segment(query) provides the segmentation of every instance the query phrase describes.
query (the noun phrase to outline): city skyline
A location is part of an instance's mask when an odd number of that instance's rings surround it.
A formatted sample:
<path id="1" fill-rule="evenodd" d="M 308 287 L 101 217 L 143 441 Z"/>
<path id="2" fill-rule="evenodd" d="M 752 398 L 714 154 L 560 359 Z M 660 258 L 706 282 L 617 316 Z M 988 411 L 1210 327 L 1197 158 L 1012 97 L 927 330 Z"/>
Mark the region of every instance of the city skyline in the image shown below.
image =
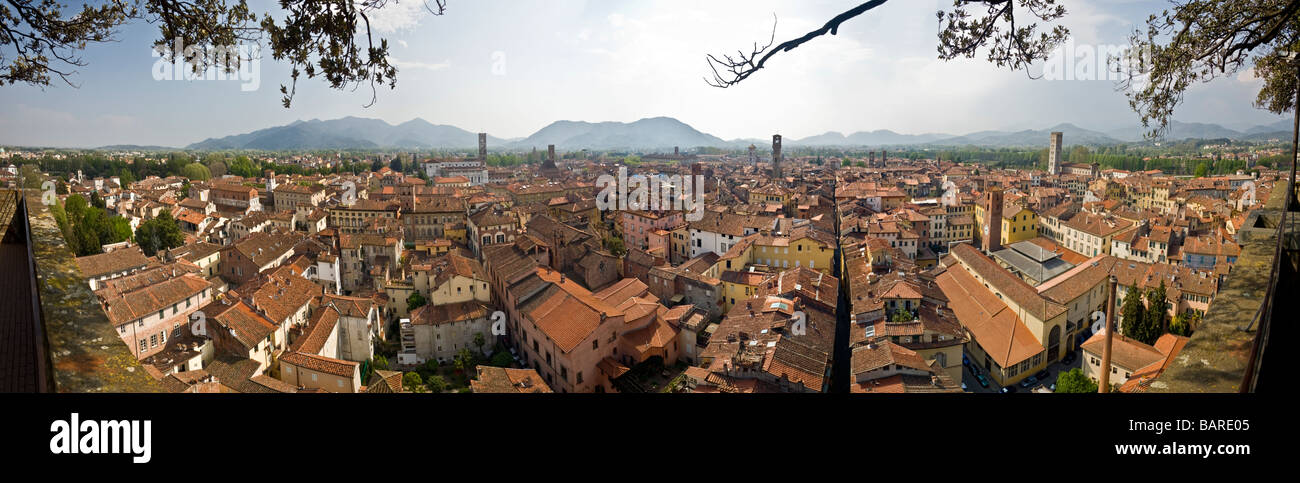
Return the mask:
<path id="1" fill-rule="evenodd" d="M 681 2 L 576 2 L 451 4 L 441 18 L 424 13 L 418 2 L 393 4 L 372 20 L 377 34 L 387 36 L 399 74 L 396 90 L 378 88 L 378 102 L 368 109 L 369 89 L 330 91 L 320 79 L 302 79 L 293 109 L 280 107 L 278 85 L 289 78 L 286 65 L 263 59 L 257 91 L 244 92 L 237 81 L 154 81 L 150 45 L 158 31 L 149 24 L 132 24 L 121 30 L 120 42 L 88 47 L 84 57 L 89 63 L 73 77 L 80 89 L 57 84 L 41 89 L 18 85 L 0 88 L 0 104 L 10 107 L 0 118 L 0 144 L 81 148 L 120 144 L 183 146 L 209 138 L 238 134 L 308 119 L 377 118 L 395 125 L 416 118 L 508 139 L 524 137 L 554 121 L 622 122 L 667 115 L 725 140 L 759 137 L 778 131 L 795 140 L 832 131 L 844 133 L 885 129 L 904 134 L 943 133 L 959 135 L 986 130 L 1044 129 L 1064 123 L 1101 131 L 1140 124 L 1112 81 L 1050 81 L 996 68 L 980 58 L 945 63 L 936 59 L 933 12 L 951 5 L 941 2 L 892 2 L 846 24 L 841 32 L 785 54 L 744 84 L 723 90 L 705 85 L 705 54 L 729 51 L 770 36 L 775 13 L 777 41 L 813 28 L 844 7 L 836 2 L 749 2 L 742 8 L 721 3 L 697 6 Z M 1283 119 L 1251 106 L 1261 83 L 1247 72 L 1193 87 L 1175 115 L 1178 121 L 1214 123 L 1238 130 Z M 1159 6 L 1159 2 L 1064 2 L 1069 13 L 1063 22 L 1081 45 L 1125 45 L 1127 32 Z M 267 2 L 252 2 L 254 11 L 268 10 Z"/>

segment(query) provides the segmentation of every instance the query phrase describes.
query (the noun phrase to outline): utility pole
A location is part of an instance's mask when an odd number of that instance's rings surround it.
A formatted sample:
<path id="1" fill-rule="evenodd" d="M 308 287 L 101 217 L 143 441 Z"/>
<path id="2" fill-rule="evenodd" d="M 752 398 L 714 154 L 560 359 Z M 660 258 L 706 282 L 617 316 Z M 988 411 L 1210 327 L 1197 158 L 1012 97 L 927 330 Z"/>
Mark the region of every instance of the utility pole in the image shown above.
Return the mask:
<path id="1" fill-rule="evenodd" d="M 1111 358 L 1115 316 L 1117 277 L 1111 274 L 1108 281 L 1108 293 L 1106 315 L 1105 340 L 1101 368 L 1098 393 L 1110 393 L 1110 388 Z"/>

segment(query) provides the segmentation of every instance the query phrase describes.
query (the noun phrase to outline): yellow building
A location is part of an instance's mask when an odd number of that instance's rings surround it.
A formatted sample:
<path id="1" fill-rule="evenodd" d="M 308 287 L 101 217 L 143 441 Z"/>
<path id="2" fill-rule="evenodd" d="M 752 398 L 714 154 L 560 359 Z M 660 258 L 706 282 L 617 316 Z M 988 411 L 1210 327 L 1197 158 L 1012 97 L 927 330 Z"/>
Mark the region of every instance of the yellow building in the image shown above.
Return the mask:
<path id="1" fill-rule="evenodd" d="M 791 229 L 789 235 L 776 235 L 764 232 L 757 233 L 744 238 L 730 249 L 719 259 L 720 271 L 741 270 L 750 265 L 761 265 L 769 267 L 774 271 L 800 267 L 807 267 L 830 275 L 835 243 L 833 235 L 819 231 L 806 224 Z"/>
<path id="2" fill-rule="evenodd" d="M 461 223 L 451 223 L 444 225 L 444 237 L 449 240 L 462 244 L 462 245 L 467 244 L 467 228 L 465 223 Z"/>
<path id="3" fill-rule="evenodd" d="M 445 239 L 439 239 L 435 240 L 419 241 L 415 242 L 415 251 L 422 251 L 435 256 L 447 253 L 449 252 L 452 246 L 452 241 Z"/>
<path id="4" fill-rule="evenodd" d="M 776 274 L 764 271 L 751 270 L 731 270 L 723 273 L 720 278 L 723 298 L 722 313 L 728 313 L 735 304 L 749 299 L 757 295 L 760 287 Z"/>
<path id="5" fill-rule="evenodd" d="M 765 205 L 778 204 L 788 211 L 794 209 L 794 192 L 788 189 L 774 184 L 770 184 L 751 190 L 749 194 L 749 200 L 750 204 L 758 204 Z"/>
<path id="6" fill-rule="evenodd" d="M 1006 201 L 1003 205 L 1001 236 L 1001 244 L 1005 246 L 1017 242 L 1031 239 L 1038 236 L 1038 218 L 1037 214 L 1019 201 Z M 985 205 L 976 203 L 974 220 L 975 226 L 975 233 L 983 233 L 983 225 L 985 218 Z"/>

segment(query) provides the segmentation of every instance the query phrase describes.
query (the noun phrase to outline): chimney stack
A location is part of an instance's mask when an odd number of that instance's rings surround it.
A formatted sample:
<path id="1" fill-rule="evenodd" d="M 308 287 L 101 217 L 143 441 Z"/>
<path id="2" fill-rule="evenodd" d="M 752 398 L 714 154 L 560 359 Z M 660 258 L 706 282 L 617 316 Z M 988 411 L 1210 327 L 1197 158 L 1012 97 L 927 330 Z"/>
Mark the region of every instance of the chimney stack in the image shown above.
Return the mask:
<path id="1" fill-rule="evenodd" d="M 478 133 L 478 156 L 480 160 L 486 160 L 487 156 L 487 133 Z"/>
<path id="2" fill-rule="evenodd" d="M 1110 393 L 1110 388 L 1109 377 L 1111 370 L 1111 357 L 1116 306 L 1116 298 L 1117 276 L 1111 275 L 1108 281 L 1108 302 L 1106 313 L 1105 341 L 1103 349 L 1103 355 L 1101 365 L 1098 393 Z"/>

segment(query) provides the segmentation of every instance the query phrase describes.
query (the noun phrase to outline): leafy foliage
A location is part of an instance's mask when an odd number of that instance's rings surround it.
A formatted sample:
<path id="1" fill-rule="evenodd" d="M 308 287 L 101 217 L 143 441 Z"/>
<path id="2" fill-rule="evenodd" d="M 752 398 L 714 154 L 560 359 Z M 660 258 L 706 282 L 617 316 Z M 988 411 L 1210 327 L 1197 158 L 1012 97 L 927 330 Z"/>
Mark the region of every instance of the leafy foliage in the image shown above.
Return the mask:
<path id="1" fill-rule="evenodd" d="M 1099 388 L 1097 383 L 1085 375 L 1080 368 L 1075 368 L 1069 371 L 1063 372 L 1058 376 L 1056 383 L 1056 393 L 1097 393 Z"/>
<path id="2" fill-rule="evenodd" d="M 1147 321 L 1145 314 L 1145 309 L 1140 292 L 1135 286 L 1130 286 L 1127 290 L 1121 308 L 1121 314 L 1122 318 L 1120 324 L 1123 333 L 1131 336 L 1136 333 L 1141 333 L 1145 331 L 1145 325 Z"/>
<path id="3" fill-rule="evenodd" d="M 407 309 L 409 313 L 427 304 L 427 300 L 418 292 L 413 292 L 409 297 L 408 295 L 407 304 Z"/>
<path id="4" fill-rule="evenodd" d="M 1134 338 L 1148 344 L 1154 344 L 1165 331 L 1165 322 L 1168 316 L 1167 312 L 1168 304 L 1166 298 L 1168 294 L 1163 279 L 1157 288 L 1148 292 L 1147 297 L 1146 326 L 1143 331 L 1134 335 Z"/>
<path id="5" fill-rule="evenodd" d="M 130 222 L 119 216 L 109 216 L 103 206 L 103 202 L 96 197 L 91 197 L 98 202 L 88 203 L 81 195 L 73 194 L 66 199 L 62 208 L 54 211 L 56 222 L 59 226 L 70 249 L 78 256 L 84 256 L 102 253 L 102 245 L 125 241 L 131 238 Z"/>
<path id="6" fill-rule="evenodd" d="M 513 358 L 507 351 L 497 351 L 491 358 L 489 364 L 495 367 L 500 367 L 507 368 L 513 366 Z"/>
<path id="7" fill-rule="evenodd" d="M 163 210 L 158 217 L 141 223 L 135 233 L 135 239 L 142 251 L 148 256 L 153 256 L 159 251 L 178 247 L 184 244 L 185 236 L 181 231 L 178 223 L 172 216 L 169 210 Z"/>
<path id="8" fill-rule="evenodd" d="M 237 55 L 209 55 L 208 48 L 258 42 L 267 35 L 274 60 L 287 60 L 291 67 L 291 83 L 281 86 L 282 104 L 289 108 L 300 76 L 322 76 L 332 88 L 341 89 L 369 83 L 372 91 L 371 105 L 376 101 L 376 86 L 395 87 L 397 70 L 389 61 L 387 39 L 373 37 L 368 15 L 399 0 L 279 0 L 279 8 L 286 13 L 280 21 L 268 14 L 259 16 L 251 11 L 245 0 L 108 0 L 97 6 L 85 5 L 78 11 L 69 11 L 56 0 L 7 0 L 8 6 L 0 6 L 0 85 L 22 83 L 38 86 L 48 86 L 53 74 L 71 86 L 75 67 L 88 65 L 80 56 L 89 44 L 115 41 L 117 29 L 132 21 L 143 21 L 159 28 L 154 47 L 167 61 L 182 58 L 195 73 L 214 68 L 233 73 L 244 60 Z M 443 14 L 446 0 L 407 0 L 424 2 L 425 10 L 434 15 Z"/>
<path id="9" fill-rule="evenodd" d="M 403 386 L 406 390 L 415 391 L 424 385 L 424 381 L 418 372 L 407 372 L 403 374 L 402 381 Z"/>
<path id="10" fill-rule="evenodd" d="M 1166 129 L 1176 107 L 1182 100 L 1184 92 L 1194 83 L 1207 82 L 1219 77 L 1233 77 L 1244 68 L 1253 67 L 1254 75 L 1266 81 L 1256 97 L 1256 106 L 1278 114 L 1290 111 L 1295 101 L 1297 89 L 1297 61 L 1288 59 L 1288 53 L 1297 50 L 1297 38 L 1300 34 L 1300 0 L 1187 0 L 1148 17 L 1145 30 L 1135 30 L 1130 37 L 1133 50 L 1141 54 L 1139 68 L 1130 72 L 1122 87 L 1127 88 L 1130 106 L 1140 115 L 1143 126 L 1150 128 L 1149 137 L 1158 136 Z"/>
<path id="11" fill-rule="evenodd" d="M 444 377 L 436 374 L 424 379 L 424 384 L 428 391 L 432 393 L 437 394 L 445 392 L 448 385 Z"/>

